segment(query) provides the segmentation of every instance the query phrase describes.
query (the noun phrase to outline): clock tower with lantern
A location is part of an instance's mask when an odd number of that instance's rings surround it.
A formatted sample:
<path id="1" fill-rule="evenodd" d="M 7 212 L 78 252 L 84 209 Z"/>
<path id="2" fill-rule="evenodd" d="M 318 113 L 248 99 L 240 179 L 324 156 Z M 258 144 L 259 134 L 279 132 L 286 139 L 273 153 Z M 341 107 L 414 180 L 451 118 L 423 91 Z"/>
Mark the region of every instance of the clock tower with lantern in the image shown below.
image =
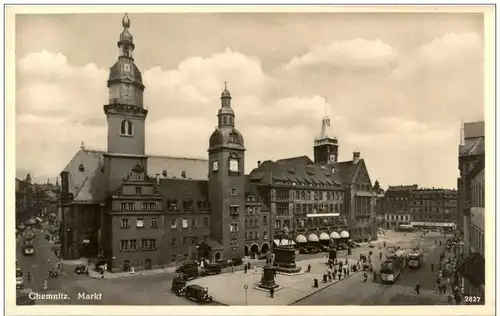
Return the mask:
<path id="1" fill-rule="evenodd" d="M 222 244 L 223 248 L 223 259 L 227 259 L 244 256 L 244 235 L 245 203 L 244 142 L 243 136 L 235 127 L 235 115 L 231 105 L 231 96 L 226 86 L 221 95 L 221 107 L 218 112 L 218 125 L 209 140 L 209 195 L 211 214 L 211 223 L 210 227 L 211 239 Z"/>
<path id="2" fill-rule="evenodd" d="M 148 112 L 143 103 L 143 94 L 145 87 L 142 81 L 141 73 L 135 64 L 133 55 L 135 47 L 132 36 L 129 31 L 131 21 L 126 13 L 122 20 L 123 29 L 117 42 L 118 50 L 118 59 L 110 69 L 110 74 L 107 84 L 109 91 L 109 103 L 103 107 L 107 118 L 107 152 L 105 156 L 105 169 L 108 176 L 108 190 L 113 191 L 117 188 L 125 176 L 138 164 L 146 170 L 147 157 L 145 153 L 145 122 Z"/>
<path id="3" fill-rule="evenodd" d="M 314 164 L 334 164 L 338 162 L 338 139 L 331 135 L 330 117 L 326 116 L 322 120 L 322 126 L 320 135 L 314 141 Z"/>

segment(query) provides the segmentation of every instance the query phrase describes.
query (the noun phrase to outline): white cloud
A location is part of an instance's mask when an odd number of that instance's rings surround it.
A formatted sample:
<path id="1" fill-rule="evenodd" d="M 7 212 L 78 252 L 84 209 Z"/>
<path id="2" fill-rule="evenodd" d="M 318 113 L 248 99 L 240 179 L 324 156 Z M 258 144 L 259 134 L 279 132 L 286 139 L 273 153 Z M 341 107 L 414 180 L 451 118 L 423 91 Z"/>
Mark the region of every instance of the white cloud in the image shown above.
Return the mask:
<path id="1" fill-rule="evenodd" d="M 284 67 L 289 70 L 294 70 L 302 68 L 316 66 L 323 67 L 327 66 L 349 70 L 377 68 L 390 66 L 397 59 L 397 52 L 389 45 L 379 40 L 368 40 L 359 38 L 340 42 L 335 42 L 328 45 L 318 45 L 313 47 L 306 53 L 298 57 L 294 58 Z"/>
<path id="2" fill-rule="evenodd" d="M 426 44 L 421 47 L 418 52 L 423 60 L 429 63 L 433 66 L 451 64 L 467 61 L 468 62 L 482 62 L 483 56 L 483 42 L 480 36 L 475 33 L 449 33 Z"/>

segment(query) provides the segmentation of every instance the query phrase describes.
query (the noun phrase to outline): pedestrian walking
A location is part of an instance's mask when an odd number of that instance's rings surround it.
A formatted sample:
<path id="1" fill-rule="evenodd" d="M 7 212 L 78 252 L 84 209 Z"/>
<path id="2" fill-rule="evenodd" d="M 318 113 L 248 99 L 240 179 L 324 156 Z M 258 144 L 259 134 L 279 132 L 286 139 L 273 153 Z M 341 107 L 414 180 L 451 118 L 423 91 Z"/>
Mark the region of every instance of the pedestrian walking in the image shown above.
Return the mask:
<path id="1" fill-rule="evenodd" d="M 366 272 L 365 272 L 363 276 L 364 278 L 364 283 L 368 282 L 367 281 L 368 276 Z"/>
<path id="2" fill-rule="evenodd" d="M 248 265 L 245 264 L 244 269 L 244 273 L 247 274 L 248 269 Z"/>
<path id="3" fill-rule="evenodd" d="M 270 288 L 270 298 L 274 298 L 274 288 Z"/>
<path id="4" fill-rule="evenodd" d="M 311 266 L 309 263 L 307 267 L 307 272 L 310 273 L 311 271 Z"/>
<path id="5" fill-rule="evenodd" d="M 435 271 L 434 270 L 434 266 L 432 262 L 431 264 L 431 272 Z"/>
<path id="6" fill-rule="evenodd" d="M 382 252 L 380 252 L 379 254 L 379 258 L 381 261 L 382 257 Z"/>
<path id="7" fill-rule="evenodd" d="M 234 273 L 234 267 L 231 263 L 231 273 Z"/>
<path id="8" fill-rule="evenodd" d="M 418 281 L 415 287 L 415 290 L 418 296 L 420 293 L 420 284 Z"/>
<path id="9" fill-rule="evenodd" d="M 342 278 L 342 275 L 339 271 L 338 276 L 338 277 L 339 282 Z"/>

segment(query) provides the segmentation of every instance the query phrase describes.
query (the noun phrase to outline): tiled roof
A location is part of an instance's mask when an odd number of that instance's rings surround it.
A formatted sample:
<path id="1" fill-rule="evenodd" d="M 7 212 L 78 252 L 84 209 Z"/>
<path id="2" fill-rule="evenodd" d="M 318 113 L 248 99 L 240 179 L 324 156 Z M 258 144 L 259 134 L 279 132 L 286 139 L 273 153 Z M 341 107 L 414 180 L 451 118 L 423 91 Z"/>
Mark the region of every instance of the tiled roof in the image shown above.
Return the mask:
<path id="1" fill-rule="evenodd" d="M 485 137 L 485 123 L 484 121 L 480 121 L 478 122 L 474 122 L 464 123 L 464 137 L 465 139 L 472 138 L 476 138 Z"/>
<path id="2" fill-rule="evenodd" d="M 176 179 L 160 179 L 160 190 L 164 200 L 166 201 L 171 200 L 177 200 L 179 209 L 183 209 L 182 201 L 191 200 L 193 201 L 193 210 L 197 210 L 199 201 L 204 201 L 208 203 L 208 181 L 200 180 Z"/>
<path id="3" fill-rule="evenodd" d="M 104 170 L 104 156 L 105 151 L 81 148 L 63 170 L 69 172 L 69 192 L 73 194 L 73 202 L 102 202 L 106 197 L 106 180 Z M 185 171 L 185 178 L 195 180 L 208 180 L 208 160 L 192 158 L 173 157 L 152 155 L 148 157 L 148 172 L 149 176 L 154 177 L 159 173 L 161 179 L 182 179 Z M 166 171 L 167 176 L 163 176 L 163 171 Z M 81 164 L 83 167 L 83 171 L 79 169 Z"/>
<path id="4" fill-rule="evenodd" d="M 475 138 L 465 139 L 464 145 L 460 145 L 459 148 L 459 155 L 462 156 L 480 155 L 484 155 L 485 151 L 485 141 L 484 137 L 478 137 L 480 138 Z"/>
<path id="5" fill-rule="evenodd" d="M 282 159 L 276 160 L 276 163 L 292 164 L 297 165 L 308 165 L 313 164 L 313 162 L 308 156 L 304 155 L 304 156 L 293 157 Z"/>
<path id="6" fill-rule="evenodd" d="M 337 162 L 339 163 L 334 164 L 334 168 L 336 169 L 336 173 L 340 176 L 340 178 L 344 184 L 351 184 L 354 180 L 354 178 L 358 170 L 362 165 L 364 163 L 363 159 L 361 159 L 355 164 L 351 161 Z"/>
<path id="7" fill-rule="evenodd" d="M 100 202 L 104 201 L 106 193 L 106 184 L 105 173 L 103 172 L 104 160 L 102 151 L 88 150 L 84 148 L 81 148 L 63 170 L 69 172 L 68 184 L 69 188 L 69 192 L 73 194 L 73 202 Z M 80 168 L 81 165 L 83 169 Z"/>
<path id="8" fill-rule="evenodd" d="M 330 168 L 325 166 L 313 165 L 296 165 L 292 164 L 278 163 L 269 160 L 261 163 L 260 166 L 252 171 L 249 176 L 250 182 L 255 183 L 275 183 L 278 181 L 292 183 L 305 184 L 306 182 L 327 183 L 330 185 L 341 185 L 342 183 L 341 179 L 337 172 L 332 173 Z"/>
<path id="9" fill-rule="evenodd" d="M 151 155 L 148 158 L 148 175 L 154 178 L 158 174 L 162 178 L 182 178 L 182 172 L 185 172 L 186 179 L 201 180 L 208 180 L 208 174 L 209 168 L 207 159 L 188 158 Z M 164 172 L 166 172 L 166 177 L 164 176 Z"/>

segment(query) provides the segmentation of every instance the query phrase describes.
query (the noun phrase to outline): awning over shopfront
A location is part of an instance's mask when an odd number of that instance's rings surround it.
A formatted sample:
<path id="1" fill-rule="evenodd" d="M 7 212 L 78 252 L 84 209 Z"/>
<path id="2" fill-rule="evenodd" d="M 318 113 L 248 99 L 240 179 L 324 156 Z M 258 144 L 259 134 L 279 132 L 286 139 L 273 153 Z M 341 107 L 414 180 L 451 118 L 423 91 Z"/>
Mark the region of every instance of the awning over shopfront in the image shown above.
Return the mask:
<path id="1" fill-rule="evenodd" d="M 340 237 L 343 238 L 349 238 L 349 233 L 347 231 L 343 231 L 340 233 Z"/>
<path id="2" fill-rule="evenodd" d="M 483 256 L 479 253 L 475 252 L 465 259 L 456 269 L 457 272 L 467 279 L 471 283 L 476 287 L 480 287 L 480 286 L 485 284 L 485 261 Z"/>
<path id="3" fill-rule="evenodd" d="M 333 231 L 330 235 L 330 238 L 335 239 L 339 239 L 341 238 L 339 234 L 340 233 L 334 232 Z"/>
<path id="4" fill-rule="evenodd" d="M 299 243 L 306 243 L 307 241 L 306 237 L 305 236 L 300 234 L 300 236 L 299 234 L 296 238 L 296 242 Z"/>
<path id="5" fill-rule="evenodd" d="M 410 224 L 413 226 L 418 226 L 435 227 L 439 227 L 450 228 L 455 227 L 455 224 L 453 223 L 441 222 L 424 222 L 412 221 Z"/>
<path id="6" fill-rule="evenodd" d="M 325 240 L 330 240 L 330 236 L 326 233 L 325 234 L 324 232 L 320 234 L 319 239 L 320 240 L 324 241 Z"/>
<path id="7" fill-rule="evenodd" d="M 319 240 L 318 236 L 316 234 L 312 233 L 308 236 L 308 241 L 311 242 L 318 242 Z"/>
<path id="8" fill-rule="evenodd" d="M 295 242 L 291 240 L 290 241 L 286 239 L 281 239 L 281 244 L 279 239 L 274 239 L 274 241 L 273 241 L 275 245 L 280 246 L 278 245 L 284 246 L 295 245 Z"/>

